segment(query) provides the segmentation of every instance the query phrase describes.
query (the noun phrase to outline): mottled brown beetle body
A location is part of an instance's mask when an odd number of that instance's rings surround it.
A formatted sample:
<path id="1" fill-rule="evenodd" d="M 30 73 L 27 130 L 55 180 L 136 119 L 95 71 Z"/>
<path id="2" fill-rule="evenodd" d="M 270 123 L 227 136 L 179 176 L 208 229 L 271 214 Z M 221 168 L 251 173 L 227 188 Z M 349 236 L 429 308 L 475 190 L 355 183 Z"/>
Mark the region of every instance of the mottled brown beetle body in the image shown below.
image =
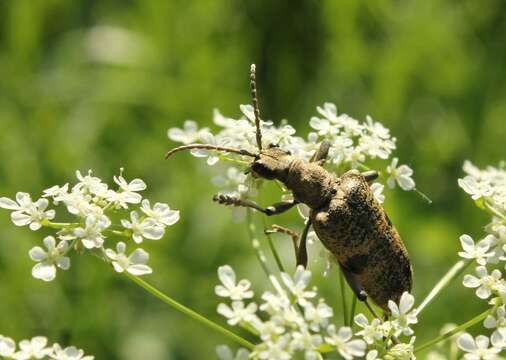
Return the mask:
<path id="1" fill-rule="evenodd" d="M 311 207 L 310 219 L 315 232 L 326 248 L 334 255 L 341 266 L 352 274 L 357 282 L 375 303 L 388 312 L 388 300 L 398 302 L 404 290 L 410 292 L 412 284 L 412 271 L 407 251 L 397 231 L 390 221 L 384 210 L 378 202 L 364 177 L 356 170 L 350 170 L 339 177 L 329 172 L 315 162 L 306 163 L 277 148 L 263 150 L 258 160 L 253 161 L 252 168 L 258 177 L 275 178 L 283 182 L 293 193 L 296 200 Z"/>

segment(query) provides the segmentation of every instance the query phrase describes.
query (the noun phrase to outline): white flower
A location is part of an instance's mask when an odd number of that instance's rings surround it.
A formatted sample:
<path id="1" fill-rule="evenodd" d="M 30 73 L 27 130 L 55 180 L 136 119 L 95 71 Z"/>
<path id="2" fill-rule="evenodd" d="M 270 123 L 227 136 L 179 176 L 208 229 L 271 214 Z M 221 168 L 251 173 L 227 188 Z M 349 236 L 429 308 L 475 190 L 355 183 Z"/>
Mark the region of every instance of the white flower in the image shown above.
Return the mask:
<path id="1" fill-rule="evenodd" d="M 42 197 L 52 197 L 56 205 L 59 201 L 60 201 L 67 195 L 68 191 L 69 184 L 67 183 L 61 187 L 57 185 L 54 186 L 47 189 L 43 190 L 43 194 Z"/>
<path id="2" fill-rule="evenodd" d="M 270 341 L 262 343 L 255 351 L 253 354 L 253 358 L 257 358 L 263 360 L 269 360 L 273 359 L 280 360 L 288 360 L 293 359 L 289 347 L 290 341 L 290 337 L 287 335 L 278 337 L 275 341 Z"/>
<path id="3" fill-rule="evenodd" d="M 477 336 L 475 340 L 469 333 L 464 333 L 458 338 L 457 343 L 460 349 L 466 352 L 463 359 L 472 360 L 482 360 L 480 359 L 488 360 L 497 359 L 496 353 L 497 354 L 502 350 L 493 346 L 489 348 L 489 343 L 490 341 L 488 337 L 481 335 Z"/>
<path id="4" fill-rule="evenodd" d="M 337 109 L 336 105 L 332 103 L 328 102 L 324 102 L 323 108 L 319 106 L 317 106 L 317 110 L 320 114 L 333 123 L 337 123 L 338 122 Z"/>
<path id="5" fill-rule="evenodd" d="M 464 252 L 459 252 L 458 255 L 464 258 L 469 259 L 476 259 L 477 263 L 484 266 L 487 262 L 487 258 L 493 255 L 493 253 L 488 251 L 494 236 L 490 235 L 480 241 L 475 245 L 473 239 L 469 235 L 465 234 L 460 237 L 460 241 Z"/>
<path id="6" fill-rule="evenodd" d="M 247 175 L 240 171 L 235 167 L 229 167 L 227 170 L 227 177 L 217 176 L 212 179 L 213 184 L 219 187 L 227 188 L 226 194 L 232 196 L 240 196 L 248 192 L 249 188 L 245 183 L 247 179 Z"/>
<path id="7" fill-rule="evenodd" d="M 393 158 L 392 162 L 387 168 L 387 172 L 391 176 L 387 179 L 387 183 L 390 188 L 394 188 L 397 183 L 402 189 L 407 191 L 415 189 L 415 182 L 411 177 L 413 174 L 413 170 L 409 166 L 405 165 L 401 165 L 397 167 L 398 162 L 398 158 Z"/>
<path id="8" fill-rule="evenodd" d="M 218 267 L 218 276 L 223 285 L 217 285 L 215 288 L 215 292 L 218 296 L 231 298 L 229 299 L 234 300 L 241 300 L 254 297 L 253 291 L 250 290 L 251 284 L 247 279 L 242 279 L 236 285 L 236 276 L 234 270 L 228 265 Z"/>
<path id="9" fill-rule="evenodd" d="M 489 314 L 484 321 L 484 327 L 490 329 L 496 329 L 492 335 L 492 337 L 496 336 L 500 336 L 506 343 L 506 314 L 505 305 L 502 305 L 497 308 L 495 316 Z"/>
<path id="10" fill-rule="evenodd" d="M 228 346 L 224 345 L 221 345 L 216 347 L 216 353 L 219 359 L 222 360 L 247 360 L 249 355 L 249 353 L 246 349 L 242 348 L 240 348 L 237 352 L 235 356 L 234 355 L 232 351 Z"/>
<path id="11" fill-rule="evenodd" d="M 52 349 L 46 348 L 47 344 L 47 337 L 38 336 L 33 338 L 30 340 L 22 340 L 19 344 L 20 350 L 14 354 L 13 359 L 20 360 L 26 360 L 34 358 L 37 359 L 43 359 L 52 353 Z"/>
<path id="12" fill-rule="evenodd" d="M 292 279 L 289 275 L 285 273 L 281 273 L 281 277 L 284 283 L 288 289 L 292 294 L 296 296 L 298 303 L 302 306 L 306 306 L 307 302 L 306 298 L 312 298 L 316 296 L 316 292 L 313 290 L 309 291 L 305 290 L 310 280 L 311 276 L 311 272 L 306 270 L 300 264 L 297 268 L 292 281 Z"/>
<path id="13" fill-rule="evenodd" d="M 322 327 L 326 327 L 328 323 L 328 319 L 333 316 L 333 312 L 332 308 L 325 303 L 323 299 L 321 299 L 316 307 L 311 303 L 308 302 L 304 309 L 304 314 L 305 318 L 309 323 L 310 329 L 316 332 L 320 330 L 320 326 Z"/>
<path id="14" fill-rule="evenodd" d="M 130 212 L 131 221 L 122 218 L 121 222 L 122 226 L 132 231 L 132 236 L 133 240 L 137 243 L 141 243 L 143 240 L 143 238 L 154 240 L 158 240 L 162 238 L 164 234 L 164 227 L 160 225 L 157 221 L 152 218 L 146 218 L 142 220 L 139 218 L 139 214 L 135 211 Z"/>
<path id="15" fill-rule="evenodd" d="M 137 204 L 141 202 L 142 196 L 136 192 L 145 190 L 147 186 L 146 185 L 143 180 L 137 178 L 128 183 L 121 175 L 117 177 L 113 176 L 114 180 L 119 186 L 122 191 L 117 193 L 118 199 L 115 200 L 121 204 L 122 208 L 124 204 L 127 203 Z"/>
<path id="16" fill-rule="evenodd" d="M 227 304 L 220 303 L 217 308 L 217 312 L 227 318 L 228 324 L 233 326 L 241 322 L 247 322 L 253 321 L 256 316 L 257 306 L 255 303 L 250 303 L 245 307 L 243 301 L 233 301 L 230 308 Z"/>
<path id="17" fill-rule="evenodd" d="M 396 335 L 403 333 L 404 335 L 409 336 L 413 334 L 413 331 L 410 327 L 411 324 L 416 324 L 418 321 L 416 315 L 416 308 L 410 311 L 414 304 L 414 297 L 410 294 L 408 292 L 404 292 L 401 297 L 398 305 L 393 301 L 389 299 L 388 306 L 394 319 L 392 323 L 396 329 Z"/>
<path id="18" fill-rule="evenodd" d="M 154 204 L 153 208 L 151 208 L 150 203 L 148 199 L 143 199 L 140 210 L 145 213 L 149 217 L 159 224 L 165 226 L 170 226 L 176 223 L 180 218 L 180 214 L 178 210 L 171 210 L 168 204 L 158 202 Z"/>
<path id="19" fill-rule="evenodd" d="M 127 257 L 125 253 L 126 247 L 125 243 L 119 241 L 116 247 L 116 252 L 111 249 L 105 249 L 106 254 L 112 261 L 113 266 L 116 271 L 120 273 L 126 271 L 131 274 L 136 276 L 148 274 L 152 273 L 152 269 L 146 264 L 149 259 L 149 254 L 142 249 L 136 249 L 131 255 Z"/>
<path id="20" fill-rule="evenodd" d="M 410 342 L 408 343 L 399 343 L 395 345 L 390 349 L 388 351 L 384 358 L 387 360 L 406 360 L 415 359 L 414 352 L 414 347 L 415 337 L 411 337 Z"/>
<path id="21" fill-rule="evenodd" d="M 499 286 L 502 275 L 500 270 L 496 269 L 489 275 L 486 267 L 482 266 L 478 266 L 476 269 L 477 277 L 468 274 L 464 276 L 463 285 L 470 288 L 477 288 L 476 293 L 477 296 L 482 299 L 486 299 L 489 298 L 493 291 L 497 290 L 498 285 Z"/>
<path id="22" fill-rule="evenodd" d="M 59 360 L 92 360 L 95 358 L 92 356 L 85 356 L 84 351 L 73 346 L 67 347 L 63 350 L 60 345 L 56 343 L 53 346 L 54 355 L 50 356 L 54 359 Z"/>
<path id="23" fill-rule="evenodd" d="M 382 193 L 384 188 L 384 185 L 379 183 L 374 183 L 370 186 L 372 193 L 373 191 L 374 196 L 379 203 L 381 204 L 384 202 L 385 198 L 384 194 Z"/>
<path id="24" fill-rule="evenodd" d="M 16 344 L 13 339 L 0 335 L 0 356 L 10 358 L 12 357 L 16 349 Z"/>
<path id="25" fill-rule="evenodd" d="M 87 215 L 85 222 L 85 227 L 79 227 L 74 230 L 74 236 L 81 239 L 81 241 L 85 247 L 89 249 L 102 247 L 105 237 L 105 236 L 101 233 L 111 225 L 111 221 L 107 216 L 103 215 L 96 216 L 98 215 Z"/>
<path id="26" fill-rule="evenodd" d="M 354 319 L 355 323 L 363 329 L 355 334 L 358 336 L 362 336 L 366 342 L 366 343 L 371 344 L 376 340 L 380 340 L 383 336 L 382 332 L 379 328 L 381 321 L 376 318 L 372 320 L 370 324 L 367 318 L 362 314 L 358 314 Z"/>
<path id="27" fill-rule="evenodd" d="M 325 341 L 329 344 L 335 346 L 337 350 L 344 359 L 349 360 L 355 357 L 361 357 L 365 355 L 366 343 L 362 340 L 357 339 L 351 340 L 353 334 L 351 328 L 347 327 L 341 327 L 337 333 L 334 325 L 330 325 L 327 329 L 329 336 L 325 337 Z"/>
<path id="28" fill-rule="evenodd" d="M 74 187 L 73 190 L 77 190 L 81 192 L 88 192 L 98 196 L 103 197 L 106 195 L 108 188 L 107 184 L 103 183 L 101 179 L 97 177 L 92 176 L 92 172 L 90 169 L 87 176 L 83 176 L 79 170 L 76 171 L 76 176 L 79 181 Z M 60 190 L 60 194 L 64 196 L 66 194 L 62 194 Z"/>
<path id="29" fill-rule="evenodd" d="M 47 249 L 47 252 L 38 246 L 34 247 L 29 251 L 29 255 L 32 260 L 38 262 L 32 269 L 32 277 L 46 281 L 53 281 L 56 275 L 56 266 L 67 271 L 70 267 L 70 259 L 65 255 L 68 249 L 68 243 L 65 241 L 60 241 L 57 247 L 56 244 L 55 237 L 49 236 L 43 239 L 43 243 Z"/>
<path id="30" fill-rule="evenodd" d="M 305 351 L 304 358 L 307 360 L 314 360 L 318 359 L 316 348 L 322 344 L 323 340 L 320 334 L 313 334 L 305 329 L 301 331 L 295 331 L 291 333 L 292 337 L 292 340 L 290 344 L 290 349 L 297 351 Z"/>
<path id="31" fill-rule="evenodd" d="M 168 130 L 168 136 L 171 140 L 185 144 L 195 143 L 199 138 L 199 134 L 198 127 L 196 122 L 191 120 L 186 120 L 183 125 L 183 129 L 176 128 L 172 128 Z"/>
<path id="32" fill-rule="evenodd" d="M 480 180 L 475 178 L 471 176 L 467 176 L 462 179 L 458 179 L 458 184 L 466 193 L 470 194 L 473 200 L 477 200 L 481 198 L 485 198 L 490 196 L 493 194 L 494 190 L 492 186 L 488 180 Z"/>
<path id="33" fill-rule="evenodd" d="M 34 231 L 40 229 L 44 220 L 52 220 L 55 216 L 55 210 L 46 210 L 49 203 L 47 199 L 40 199 L 35 202 L 33 202 L 29 194 L 22 192 L 18 192 L 16 195 L 16 202 L 10 199 L 5 197 L 0 198 L 0 207 L 9 210 L 13 210 L 11 217 L 12 222 L 17 226 L 24 226 L 29 225 L 30 229 Z"/>

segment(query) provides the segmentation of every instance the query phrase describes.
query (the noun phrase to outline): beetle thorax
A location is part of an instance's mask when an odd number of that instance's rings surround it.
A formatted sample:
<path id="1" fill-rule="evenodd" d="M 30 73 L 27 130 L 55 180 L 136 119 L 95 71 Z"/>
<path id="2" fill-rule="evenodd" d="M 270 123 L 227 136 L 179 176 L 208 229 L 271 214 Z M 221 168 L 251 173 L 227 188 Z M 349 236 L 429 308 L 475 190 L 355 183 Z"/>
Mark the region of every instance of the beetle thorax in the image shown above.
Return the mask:
<path id="1" fill-rule="evenodd" d="M 297 200 L 307 205 L 312 209 L 317 209 L 329 202 L 335 193 L 336 177 L 319 165 L 315 163 L 307 163 L 298 159 L 294 159 L 290 165 L 286 179 L 283 183 L 293 192 L 296 199 Z"/>

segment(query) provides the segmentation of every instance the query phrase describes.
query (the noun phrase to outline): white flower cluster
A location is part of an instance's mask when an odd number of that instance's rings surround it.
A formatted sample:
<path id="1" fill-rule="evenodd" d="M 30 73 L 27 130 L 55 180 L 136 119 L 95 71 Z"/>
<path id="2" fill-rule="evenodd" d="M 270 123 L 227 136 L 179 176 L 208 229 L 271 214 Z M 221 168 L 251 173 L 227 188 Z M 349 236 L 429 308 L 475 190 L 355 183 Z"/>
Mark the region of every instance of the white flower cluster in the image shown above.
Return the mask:
<path id="1" fill-rule="evenodd" d="M 362 358 L 366 356 L 368 360 L 414 359 L 413 350 L 414 336 L 406 343 L 399 342 L 398 337 L 414 335 L 410 326 L 417 323 L 416 313 L 413 308 L 414 298 L 408 293 L 404 293 L 398 305 L 390 300 L 389 305 L 392 315 L 389 321 L 374 319 L 370 322 L 364 314 L 358 314 L 355 318 L 355 323 L 361 329 L 354 334 L 350 327 L 338 327 L 331 323 L 333 311 L 322 298 L 317 300 L 317 288 L 308 288 L 311 276 L 310 272 L 299 265 L 293 277 L 281 272 L 281 281 L 273 275 L 269 277 L 275 291 L 265 291 L 261 297 L 262 301 L 259 305 L 251 300 L 254 295 L 249 280 L 243 279 L 237 282 L 234 270 L 226 264 L 218 269 L 218 276 L 222 283 L 215 288 L 216 295 L 231 299 L 231 304 L 220 303 L 216 311 L 227 318 L 228 323 L 233 326 L 241 326 L 259 338 L 259 342 L 249 355 L 250 359 L 291 359 L 300 356 L 308 360 L 321 359 L 321 353 L 337 352 L 345 359 Z M 231 349 L 221 346 L 216 350 L 221 359 L 242 359 L 248 356 L 247 351 L 243 349 L 234 357 Z"/>
<path id="2" fill-rule="evenodd" d="M 46 337 L 40 336 L 35 337 L 29 340 L 22 340 L 18 344 L 11 338 L 0 335 L 0 358 L 5 359 L 21 360 L 38 359 L 72 360 L 93 360 L 95 356 L 84 355 L 84 351 L 73 346 L 62 348 L 58 343 L 48 346 L 48 341 Z"/>
<path id="3" fill-rule="evenodd" d="M 333 103 L 326 103 L 321 107 L 316 107 L 320 117 L 312 117 L 309 122 L 310 127 L 314 130 L 308 134 L 307 139 L 295 135 L 295 129 L 283 121 L 280 126 L 274 126 L 271 121 L 261 121 L 262 140 L 264 146 L 275 144 L 288 151 L 298 158 L 308 161 L 324 140 L 329 141 L 332 145 L 329 151 L 328 163 L 334 166 L 334 170 L 341 172 L 354 168 L 367 169 L 367 160 L 378 158 L 384 160 L 389 159 L 395 149 L 396 138 L 390 136 L 390 131 L 367 115 L 366 122 L 360 122 L 345 114 L 338 115 L 336 107 Z M 215 109 L 213 122 L 222 129 L 214 135 L 208 127 L 199 129 L 196 122 L 187 119 L 182 128 L 172 128 L 168 130 L 168 136 L 171 140 L 185 144 L 198 143 L 231 147 L 246 150 L 252 153 L 257 151 L 255 127 L 255 117 L 252 105 L 241 105 L 240 108 L 244 116 L 238 119 L 224 117 L 219 111 Z M 413 170 L 406 165 L 398 165 L 398 159 L 394 157 L 386 169 L 388 187 L 393 188 L 397 185 L 404 190 L 415 190 L 415 183 L 412 178 Z M 219 185 L 228 185 L 231 192 L 244 197 L 249 188 L 246 184 L 249 177 L 234 168 L 227 173 L 227 179 L 219 179 Z M 194 149 L 190 152 L 197 157 L 206 157 L 208 165 L 215 165 L 220 159 L 247 164 L 240 155 L 230 154 L 224 155 L 201 149 Z M 382 192 L 384 185 L 375 182 L 372 186 L 376 196 L 381 203 L 384 199 Z"/>
<path id="4" fill-rule="evenodd" d="M 145 239 L 158 240 L 164 235 L 166 227 L 175 224 L 179 219 L 179 211 L 173 210 L 165 203 L 155 203 L 152 207 L 148 199 L 143 199 L 139 192 L 146 189 L 146 184 L 140 178 L 128 182 L 121 174 L 113 178 L 118 187 L 115 191 L 97 177 L 93 176 L 91 170 L 84 177 L 80 171 L 76 171 L 78 182 L 71 188 L 68 183 L 62 186 L 54 186 L 43 191 L 42 198 L 34 202 L 29 194 L 22 192 L 16 193 L 16 200 L 4 197 L 0 198 L 0 207 L 12 211 L 11 218 L 16 226 L 28 226 L 33 230 L 38 230 L 42 227 L 57 229 L 55 236 L 48 236 L 43 239 L 44 248 L 36 245 L 29 252 L 30 258 L 37 263 L 32 270 L 33 277 L 47 281 L 51 281 L 55 278 L 57 269 L 68 270 L 71 264 L 69 254 L 70 250 L 87 250 L 112 263 L 117 272 L 126 271 L 134 275 L 150 274 L 153 270 L 146 264 L 149 258 L 148 253 L 139 247 L 129 255 L 126 254 L 126 241 L 132 239 L 137 245 Z M 55 206 L 63 204 L 67 212 L 74 218 L 76 222 L 64 223 L 52 222 L 56 215 L 55 209 L 48 210 L 49 198 Z M 115 237 L 124 240 L 116 243 L 116 250 L 104 247 L 106 238 Z M 129 219 L 122 219 L 119 224 L 113 224 L 110 215 L 129 215 Z M 130 209 L 134 206 L 140 207 L 136 210 Z"/>
<path id="5" fill-rule="evenodd" d="M 480 335 L 475 338 L 466 333 L 460 336 L 458 340 L 459 347 L 466 352 L 465 359 L 495 359 L 497 354 L 506 348 L 506 281 L 503 276 L 506 263 L 506 171 L 502 168 L 489 167 L 484 170 L 479 169 L 466 160 L 462 169 L 468 174 L 458 181 L 459 186 L 475 200 L 476 205 L 491 215 L 491 221 L 485 228 L 487 233 L 485 237 L 476 242 L 468 235 L 464 234 L 460 238 L 463 251 L 459 252 L 460 256 L 476 263 L 475 275 L 465 274 L 463 282 L 465 287 L 476 289 L 475 293 L 480 299 L 487 300 L 491 307 L 490 313 L 484 321 L 484 327 L 492 331 L 490 337 Z"/>

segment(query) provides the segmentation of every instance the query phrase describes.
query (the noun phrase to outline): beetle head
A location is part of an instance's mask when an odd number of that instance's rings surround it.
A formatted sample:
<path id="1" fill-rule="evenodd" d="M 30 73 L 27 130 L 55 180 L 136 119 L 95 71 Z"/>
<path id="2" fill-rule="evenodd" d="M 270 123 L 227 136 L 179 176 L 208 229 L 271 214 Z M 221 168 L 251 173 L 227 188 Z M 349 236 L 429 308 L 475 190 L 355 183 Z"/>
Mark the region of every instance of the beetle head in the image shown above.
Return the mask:
<path id="1" fill-rule="evenodd" d="M 254 177 L 271 180 L 275 179 L 282 180 L 286 178 L 292 158 L 291 153 L 288 151 L 283 150 L 275 145 L 270 145 L 270 147 L 261 151 L 255 158 L 251 165 L 251 172 Z"/>

